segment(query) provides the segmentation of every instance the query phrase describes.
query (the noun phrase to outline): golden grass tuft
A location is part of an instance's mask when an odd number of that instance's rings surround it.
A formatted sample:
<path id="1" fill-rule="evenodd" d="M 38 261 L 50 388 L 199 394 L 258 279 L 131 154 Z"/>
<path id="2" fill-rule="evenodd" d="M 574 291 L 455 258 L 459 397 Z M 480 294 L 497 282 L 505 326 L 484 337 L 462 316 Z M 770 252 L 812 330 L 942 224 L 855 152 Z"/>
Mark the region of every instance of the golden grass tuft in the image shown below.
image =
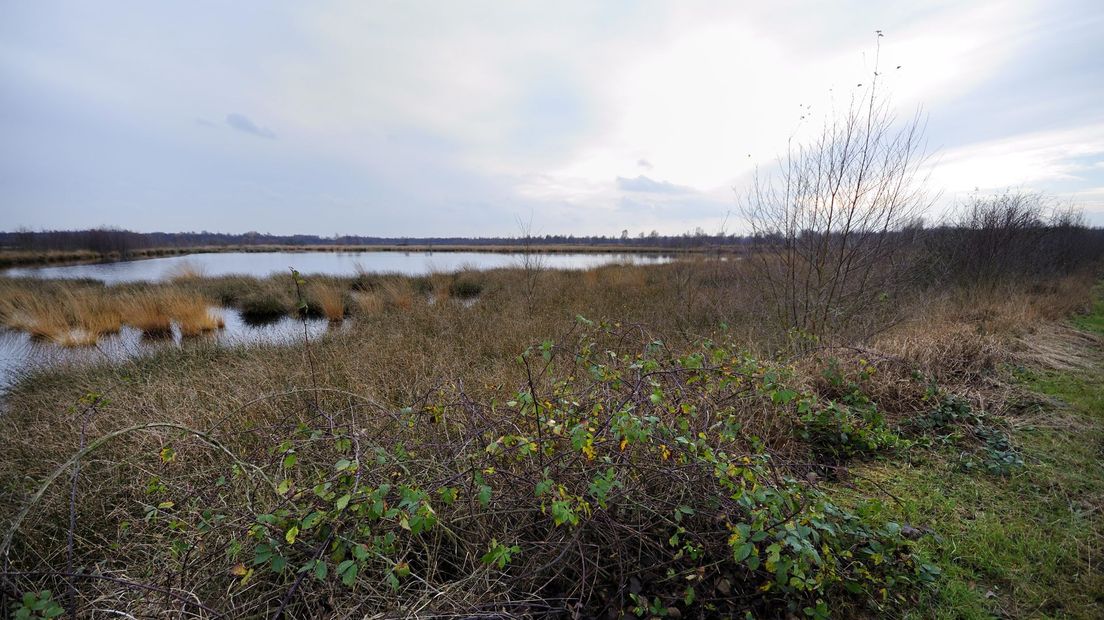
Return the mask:
<path id="1" fill-rule="evenodd" d="M 358 311 L 362 314 L 371 316 L 379 314 L 385 308 L 385 303 L 381 293 L 373 291 L 374 292 L 361 292 L 353 294 L 353 302 Z"/>
<path id="2" fill-rule="evenodd" d="M 408 279 L 398 281 L 391 281 L 385 282 L 381 287 L 381 291 L 387 307 L 408 311 L 414 306 L 415 298 L 414 292 Z M 447 297 L 447 288 L 444 293 Z"/>
<path id="3" fill-rule="evenodd" d="M 122 301 L 122 305 L 125 323 L 141 331 L 144 336 L 152 338 L 164 338 L 172 335 L 172 322 L 167 310 L 165 296 L 152 292 L 145 292 L 129 296 Z"/>
<path id="4" fill-rule="evenodd" d="M 119 333 L 123 323 L 122 313 L 119 307 L 118 299 L 113 296 L 108 296 L 99 291 L 84 289 L 74 292 L 63 292 L 61 300 L 73 325 L 95 337 Z"/>
<path id="5" fill-rule="evenodd" d="M 311 287 L 310 294 L 321 312 L 330 322 L 339 322 L 343 320 L 345 316 L 345 307 L 344 292 L 343 288 L 333 284 L 318 284 Z"/>
<path id="6" fill-rule="evenodd" d="M 220 326 L 221 316 L 213 312 L 207 299 L 200 296 L 179 292 L 168 294 L 164 299 L 165 310 L 170 317 L 175 320 L 183 337 L 194 337 L 217 330 Z"/>
<path id="7" fill-rule="evenodd" d="M 197 281 L 203 278 L 205 274 L 202 268 L 189 261 L 183 261 L 170 268 L 166 273 L 167 279 L 171 282 L 176 283 Z"/>

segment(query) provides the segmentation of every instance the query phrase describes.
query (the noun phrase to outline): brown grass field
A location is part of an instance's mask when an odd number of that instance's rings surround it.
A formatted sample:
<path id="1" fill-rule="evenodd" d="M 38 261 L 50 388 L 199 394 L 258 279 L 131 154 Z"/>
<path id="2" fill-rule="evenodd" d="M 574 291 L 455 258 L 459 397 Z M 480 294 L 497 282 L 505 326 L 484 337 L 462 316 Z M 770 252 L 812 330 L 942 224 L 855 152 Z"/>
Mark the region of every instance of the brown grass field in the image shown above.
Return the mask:
<path id="1" fill-rule="evenodd" d="M 855 323 L 854 332 L 798 349 L 767 317 L 763 299 L 747 288 L 743 262 L 687 259 L 664 265 L 539 272 L 532 300 L 519 293 L 533 275 L 517 269 L 413 277 L 362 275 L 352 278 L 304 277 L 307 312 L 349 325 L 309 344 L 221 348 L 201 341 L 116 365 L 77 366 L 31 374 L 10 388 L 0 426 L 0 510 L 11 582 L 64 595 L 76 583 L 71 601 L 88 617 L 96 609 L 121 608 L 138 617 L 165 615 L 196 617 L 363 617 L 375 614 L 482 617 L 565 617 L 606 613 L 643 617 L 787 616 L 789 606 L 812 617 L 821 602 L 840 616 L 930 616 L 917 610 L 962 608 L 973 618 L 1003 607 L 1024 615 L 1058 597 L 1070 616 L 1089 617 L 1100 609 L 1099 555 L 1072 560 L 1083 577 L 1058 582 L 1050 593 L 1019 594 L 1009 585 L 991 598 L 960 583 L 998 583 L 988 574 L 962 573 L 928 532 L 939 522 L 887 526 L 893 497 L 928 492 L 883 481 L 863 492 L 865 462 L 909 462 L 924 468 L 958 453 L 984 464 L 1002 436 L 1016 444 L 1019 411 L 1034 399 L 1012 377 L 1019 367 L 1043 373 L 1093 367 L 1101 340 L 1064 322 L 1093 311 L 1092 272 L 1041 284 L 917 291 Z M 299 305 L 291 276 L 259 279 L 182 274 L 166 284 L 105 286 L 87 282 L 0 281 L 0 322 L 68 346 L 67 334 L 106 334 L 128 324 L 153 334 L 176 322 L 187 335 L 218 329 L 213 307 L 268 303 L 288 315 Z M 993 473 L 955 473 L 1011 485 L 1020 473 Z M 1090 480 L 1086 500 L 1099 509 L 1104 482 Z M 1101 540 L 1100 512 L 1079 525 Z M 83 449 L 78 482 L 72 486 L 73 456 Z M 816 562 L 802 551 L 803 536 L 815 541 Z M 777 580 L 782 565 L 805 576 Z M 97 578 L 67 578 L 75 570 Z"/>

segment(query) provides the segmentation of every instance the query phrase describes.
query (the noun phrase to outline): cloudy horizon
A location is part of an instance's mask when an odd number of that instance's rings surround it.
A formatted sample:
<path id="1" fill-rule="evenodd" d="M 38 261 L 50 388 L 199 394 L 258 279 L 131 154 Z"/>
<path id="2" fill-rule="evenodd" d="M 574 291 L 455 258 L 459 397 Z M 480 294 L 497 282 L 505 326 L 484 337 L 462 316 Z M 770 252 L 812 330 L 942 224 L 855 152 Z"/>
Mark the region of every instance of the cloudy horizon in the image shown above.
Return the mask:
<path id="1" fill-rule="evenodd" d="M 523 220 L 538 234 L 591 234 L 739 230 L 737 196 L 757 168 L 768 169 L 787 148 L 870 83 L 877 49 L 881 85 L 901 119 L 920 112 L 925 124 L 934 220 L 972 194 L 1018 189 L 1040 191 L 1083 208 L 1091 224 L 1104 226 L 1104 42 L 1104 6 L 1097 2 L 939 2 L 727 3 L 364 3 L 338 0 L 320 3 L 8 3 L 0 11 L 0 230 L 111 226 L 146 232 L 197 230 L 395 237 L 516 235 Z"/>

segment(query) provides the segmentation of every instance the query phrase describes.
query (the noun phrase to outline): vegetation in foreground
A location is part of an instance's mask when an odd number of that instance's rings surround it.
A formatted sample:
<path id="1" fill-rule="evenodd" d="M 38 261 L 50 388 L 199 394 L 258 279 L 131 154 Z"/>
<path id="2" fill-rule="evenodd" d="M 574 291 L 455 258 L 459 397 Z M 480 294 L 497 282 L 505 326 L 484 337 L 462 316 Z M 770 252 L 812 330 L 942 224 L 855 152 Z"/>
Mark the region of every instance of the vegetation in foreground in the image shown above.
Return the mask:
<path id="1" fill-rule="evenodd" d="M 8 394 L 3 436 L 4 593 L 8 609 L 124 609 L 138 617 L 170 612 L 199 616 L 362 616 L 369 613 L 687 616 L 985 615 L 1094 617 L 1101 608 L 1093 545 L 1102 529 L 1094 441 L 1076 444 L 1070 436 L 1099 437 L 1100 405 L 1091 395 L 1100 367 L 1076 332 L 1048 326 L 1089 306 L 1088 276 L 1072 276 L 1034 287 L 953 288 L 905 302 L 905 321 L 852 349 L 770 337 L 771 326 L 746 293 L 741 263 L 687 262 L 651 267 L 610 266 L 585 272 L 504 271 L 421 279 L 376 276 L 345 280 L 309 279 L 301 288 L 305 305 L 313 288 L 340 293 L 353 317 L 349 329 L 291 349 L 198 347 L 166 351 L 119 366 L 94 366 L 28 376 Z M 160 288 L 213 294 L 232 281 L 181 278 Z M 1025 396 L 1024 385 L 1067 396 L 1078 410 Z M 450 303 L 464 277 L 480 282 L 475 304 Z M 237 283 L 282 289 L 292 307 L 299 303 L 291 278 Z M 1099 310 L 1078 319 L 1087 327 L 1100 322 Z"/>

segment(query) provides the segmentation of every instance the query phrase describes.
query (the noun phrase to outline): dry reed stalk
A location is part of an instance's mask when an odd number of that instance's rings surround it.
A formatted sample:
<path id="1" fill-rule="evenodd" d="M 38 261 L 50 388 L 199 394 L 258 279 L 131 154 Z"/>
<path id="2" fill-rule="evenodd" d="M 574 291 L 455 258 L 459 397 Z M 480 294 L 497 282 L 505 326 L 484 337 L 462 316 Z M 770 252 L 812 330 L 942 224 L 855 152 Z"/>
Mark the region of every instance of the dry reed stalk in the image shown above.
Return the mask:
<path id="1" fill-rule="evenodd" d="M 205 298 L 180 292 L 176 292 L 165 297 L 164 301 L 167 314 L 178 323 L 182 336 L 191 337 L 218 330 L 221 317 L 211 311 L 210 304 Z"/>
<path id="2" fill-rule="evenodd" d="M 319 308 L 324 316 L 331 322 L 339 322 L 343 320 L 345 316 L 345 309 L 344 290 L 337 285 L 329 284 L 317 284 L 311 287 L 310 295 L 317 303 Z"/>
<path id="3" fill-rule="evenodd" d="M 172 323 L 171 318 L 167 311 L 165 296 L 154 292 L 146 292 L 132 295 L 122 301 L 122 309 L 124 317 L 124 322 L 140 330 L 144 336 L 152 338 L 161 338 L 171 336 L 172 332 Z"/>
<path id="4" fill-rule="evenodd" d="M 385 282 L 381 288 L 387 306 L 393 308 L 405 311 L 409 311 L 414 306 L 414 293 L 409 280 L 404 280 L 393 282 Z M 445 287 L 444 292 L 447 298 L 447 287 Z"/>
<path id="5" fill-rule="evenodd" d="M 353 294 L 354 304 L 361 313 L 367 315 L 375 315 L 380 313 L 384 308 L 384 301 L 381 295 L 376 292 L 362 292 Z"/>

